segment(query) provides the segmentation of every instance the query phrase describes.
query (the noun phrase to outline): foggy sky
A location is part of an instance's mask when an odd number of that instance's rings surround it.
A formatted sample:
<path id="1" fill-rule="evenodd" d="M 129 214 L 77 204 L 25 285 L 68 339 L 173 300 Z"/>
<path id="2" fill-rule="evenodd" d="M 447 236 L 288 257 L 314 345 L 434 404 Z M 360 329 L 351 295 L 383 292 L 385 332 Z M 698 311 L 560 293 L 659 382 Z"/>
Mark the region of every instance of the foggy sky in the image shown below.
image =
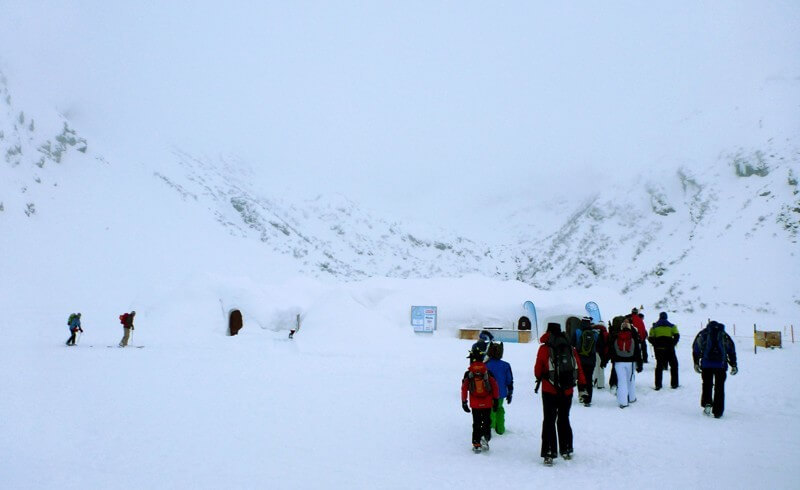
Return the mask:
<path id="1" fill-rule="evenodd" d="M 255 166 L 265 192 L 290 192 L 305 195 L 336 190 L 374 207 L 408 216 L 437 210 L 454 217 L 496 193 L 518 193 L 525 199 L 567 185 L 592 186 L 610 174 L 646 171 L 649 166 L 709 158 L 732 146 L 758 144 L 766 139 L 764 124 L 776 133 L 797 134 L 800 93 L 800 4 L 796 2 L 585 2 L 563 6 L 556 2 L 283 2 L 199 1 L 139 2 L 76 1 L 68 2 L 3 1 L 0 19 L 0 66 L 12 85 L 51 103 L 87 134 L 103 140 L 112 154 L 135 158 L 165 158 L 164 149 L 173 145 L 195 153 L 238 155 Z"/>

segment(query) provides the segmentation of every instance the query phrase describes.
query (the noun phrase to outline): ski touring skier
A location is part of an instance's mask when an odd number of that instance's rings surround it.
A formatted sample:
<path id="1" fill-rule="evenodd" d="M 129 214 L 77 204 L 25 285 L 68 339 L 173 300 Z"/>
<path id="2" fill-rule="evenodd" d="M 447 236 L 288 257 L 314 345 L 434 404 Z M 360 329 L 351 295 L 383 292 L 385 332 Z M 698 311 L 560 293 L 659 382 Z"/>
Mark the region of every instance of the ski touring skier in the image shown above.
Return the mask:
<path id="1" fill-rule="evenodd" d="M 669 368 L 670 372 L 670 385 L 673 390 L 679 387 L 679 380 L 678 361 L 676 356 L 675 349 L 680 337 L 677 326 L 670 322 L 666 312 L 659 312 L 659 319 L 651 328 L 648 340 L 652 345 L 656 360 L 655 375 L 655 391 L 662 389 L 662 384 L 663 372 Z"/>
<path id="2" fill-rule="evenodd" d="M 513 395 L 513 373 L 510 364 L 502 359 L 504 348 L 504 343 L 491 343 L 488 349 L 489 360 L 486 363 L 487 368 L 498 384 L 499 393 L 497 406 L 491 413 L 491 426 L 499 436 L 505 432 L 505 409 L 503 406 L 504 399 L 510 405 Z"/>
<path id="3" fill-rule="evenodd" d="M 737 360 L 734 343 L 724 329 L 724 325 L 715 321 L 710 321 L 705 328 L 698 333 L 694 340 L 692 351 L 695 371 L 702 376 L 701 404 L 705 415 L 712 415 L 716 418 L 722 417 L 724 410 L 725 393 L 724 386 L 727 375 L 727 367 L 731 366 L 731 375 L 736 375 L 738 371 Z"/>
<path id="4" fill-rule="evenodd" d="M 540 339 L 541 344 L 538 350 L 534 368 L 534 374 L 537 381 L 535 393 L 541 385 L 542 392 L 541 396 L 543 411 L 541 456 L 546 466 L 552 466 L 554 460 L 560 454 L 566 461 L 573 458 L 573 434 L 569 419 L 573 390 L 576 384 L 581 388 L 586 384 L 585 378 L 578 355 L 566 335 L 561 330 L 560 323 L 548 323 L 547 329 Z"/>
<path id="5" fill-rule="evenodd" d="M 83 332 L 80 319 L 81 319 L 81 312 L 77 313 L 72 313 L 68 318 L 68 322 L 67 322 L 70 332 L 70 336 L 66 342 L 67 346 L 76 346 L 76 336 L 78 332 L 82 333 Z"/>
<path id="6" fill-rule="evenodd" d="M 470 364 L 462 379 L 461 390 L 462 409 L 468 413 L 472 412 L 472 446 L 473 452 L 478 453 L 489 450 L 489 442 L 491 438 L 491 412 L 499 407 L 499 390 L 497 382 L 487 368 L 483 360 L 485 354 L 477 349 L 471 349 L 469 356 Z"/>
<path id="7" fill-rule="evenodd" d="M 637 332 L 626 317 L 622 322 L 621 329 L 610 338 L 609 354 L 614 366 L 617 377 L 617 401 L 620 408 L 626 408 L 629 404 L 637 401 L 635 389 L 635 374 L 643 370 L 640 349 L 640 343 Z"/>
<path id="8" fill-rule="evenodd" d="M 129 313 L 125 313 L 119 316 L 120 321 L 123 326 L 124 333 L 122 338 L 119 344 L 119 347 L 126 347 L 130 339 L 131 333 L 134 328 L 134 318 L 136 314 L 136 311 L 132 311 Z"/>

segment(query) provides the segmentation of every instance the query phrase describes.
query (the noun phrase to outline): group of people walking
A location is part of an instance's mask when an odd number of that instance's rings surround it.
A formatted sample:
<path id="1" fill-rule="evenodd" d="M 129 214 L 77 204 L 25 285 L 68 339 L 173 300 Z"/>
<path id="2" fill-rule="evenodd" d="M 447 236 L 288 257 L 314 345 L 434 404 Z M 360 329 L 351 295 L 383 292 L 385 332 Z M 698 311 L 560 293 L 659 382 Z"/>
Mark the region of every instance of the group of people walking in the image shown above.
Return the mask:
<path id="1" fill-rule="evenodd" d="M 657 392 L 663 388 L 664 371 L 670 371 L 670 388 L 679 388 L 678 360 L 674 350 L 680 339 L 677 326 L 669 321 L 667 312 L 661 312 L 649 332 L 645 328 L 643 315 L 635 307 L 628 315 L 615 317 L 607 330 L 605 325 L 584 317 L 579 326 L 562 331 L 560 323 L 548 323 L 546 331 L 541 337 L 534 366 L 537 394 L 541 387 L 543 414 L 540 455 L 549 467 L 559 455 L 566 460 L 572 459 L 573 450 L 573 436 L 569 418 L 574 390 L 578 389 L 580 403 L 587 407 L 591 406 L 593 389 L 605 387 L 605 367 L 611 362 L 610 388 L 616 388 L 616 402 L 622 410 L 637 401 L 635 378 L 647 361 L 647 343 L 651 344 L 656 361 L 654 387 Z M 505 431 L 505 412 L 502 406 L 503 399 L 511 404 L 513 389 L 513 378 L 510 365 L 502 360 L 503 344 L 494 343 L 490 331 L 481 331 L 479 340 L 473 345 L 469 355 L 470 364 L 462 379 L 461 396 L 463 410 L 473 414 L 472 446 L 475 452 L 488 451 L 493 427 L 498 435 Z M 729 365 L 733 376 L 738 372 L 735 345 L 721 323 L 712 320 L 696 336 L 691 347 L 695 371 L 702 375 L 701 405 L 705 415 L 721 417 L 724 410 L 724 385 Z"/>
<path id="2" fill-rule="evenodd" d="M 130 340 L 132 330 L 134 330 L 134 320 L 136 312 L 132 311 L 121 314 L 119 320 L 123 327 L 123 336 L 119 343 L 119 347 L 127 347 Z M 81 324 L 81 319 L 82 313 L 71 313 L 68 318 L 67 324 L 70 332 L 70 336 L 66 342 L 66 346 L 75 346 L 77 341 L 76 335 L 83 332 Z"/>

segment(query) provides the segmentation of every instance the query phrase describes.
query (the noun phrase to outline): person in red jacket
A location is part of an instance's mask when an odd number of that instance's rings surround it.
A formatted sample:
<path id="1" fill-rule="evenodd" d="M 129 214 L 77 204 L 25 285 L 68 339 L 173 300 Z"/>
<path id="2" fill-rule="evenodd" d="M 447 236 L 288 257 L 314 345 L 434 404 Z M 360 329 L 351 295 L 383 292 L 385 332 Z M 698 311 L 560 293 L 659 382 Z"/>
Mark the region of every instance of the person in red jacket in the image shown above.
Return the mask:
<path id="1" fill-rule="evenodd" d="M 638 309 L 634 307 L 631 312 L 630 316 L 631 324 L 636 328 L 639 339 L 642 360 L 643 364 L 648 362 L 647 355 L 647 343 L 646 341 L 648 333 L 644 320 L 644 316 Z"/>
<path id="2" fill-rule="evenodd" d="M 472 441 L 473 451 L 477 453 L 489 450 L 488 442 L 491 438 L 491 412 L 499 407 L 499 388 L 497 382 L 488 370 L 483 360 L 484 354 L 475 350 L 469 354 L 470 365 L 462 380 L 461 391 L 462 408 L 466 413 L 472 412 L 473 421 L 472 428 Z"/>
<path id="3" fill-rule="evenodd" d="M 573 391 L 576 381 L 579 387 L 586 386 L 586 379 L 577 353 L 567 338 L 561 331 L 561 326 L 557 323 L 548 323 L 547 331 L 540 339 L 541 344 L 538 351 L 534 369 L 538 389 L 541 383 L 543 412 L 541 455 L 544 459 L 544 464 L 550 466 L 559 453 L 566 460 L 572 459 L 573 449 L 573 435 L 569 419 Z"/>

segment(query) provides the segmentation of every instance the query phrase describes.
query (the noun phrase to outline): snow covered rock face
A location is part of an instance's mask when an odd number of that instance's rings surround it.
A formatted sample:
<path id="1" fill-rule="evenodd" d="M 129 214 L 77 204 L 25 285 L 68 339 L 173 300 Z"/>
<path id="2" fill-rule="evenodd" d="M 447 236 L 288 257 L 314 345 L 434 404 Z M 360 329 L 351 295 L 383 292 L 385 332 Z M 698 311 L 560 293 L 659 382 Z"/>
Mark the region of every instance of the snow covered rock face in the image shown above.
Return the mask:
<path id="1" fill-rule="evenodd" d="M 709 306 L 742 308 L 772 313 L 775 305 L 798 300 L 800 292 L 786 277 L 785 267 L 798 271 L 797 234 L 800 203 L 794 169 L 798 164 L 798 152 L 756 151 L 747 154 L 740 151 L 700 170 L 681 168 L 656 182 L 647 182 L 629 186 L 624 192 L 612 192 L 613 196 L 597 195 L 580 205 L 562 226 L 525 255 L 518 279 L 546 289 L 580 286 L 611 286 L 630 296 L 643 289 L 656 295 L 654 305 L 659 309 L 676 309 L 689 312 Z M 741 293 L 743 289 L 749 290 L 745 300 Z"/>
<path id="2" fill-rule="evenodd" d="M 796 249 L 800 219 L 799 154 L 789 140 L 780 149 L 769 139 L 761 148 L 737 150 L 705 165 L 681 166 L 608 189 L 570 192 L 570 200 L 561 200 L 558 210 L 499 209 L 498 220 L 517 215 L 523 224 L 497 233 L 490 240 L 376 216 L 343 196 L 320 196 L 312 201 L 288 202 L 263 196 L 253 187 L 247 163 L 233 158 L 206 159 L 176 149 L 159 160 L 146 163 L 145 180 L 135 188 L 136 195 L 177 195 L 182 207 L 166 207 L 158 212 L 172 215 L 213 216 L 221 232 L 261 246 L 282 257 L 297 273 L 352 281 L 375 276 L 402 278 L 459 277 L 470 274 L 522 281 L 542 289 L 606 287 L 664 310 L 692 312 L 709 308 L 766 313 L 800 305 L 800 287 L 793 277 L 800 268 Z M 132 167 L 91 155 L 88 143 L 62 114 L 33 104 L 34 110 L 17 106 L 5 79 L 0 73 L 0 219 L 14 217 L 30 218 L 95 189 L 112 187 L 126 180 Z M 169 225 L 150 221 L 145 224 L 154 237 L 161 235 L 157 227 Z M 100 209 L 109 197 L 98 196 L 86 209 Z M 69 176 L 82 187 L 65 189 L 58 185 Z M 563 214 L 560 219 L 544 219 L 536 213 Z"/>
<path id="3" fill-rule="evenodd" d="M 514 277 L 513 267 L 502 250 L 493 250 L 487 245 L 441 230 L 436 234 L 413 231 L 405 224 L 376 217 L 342 195 L 320 196 L 314 200 L 295 203 L 259 196 L 249 183 L 245 163 L 236 161 L 201 159 L 177 150 L 174 156 L 179 165 L 172 173 L 156 172 L 158 179 L 179 192 L 185 201 L 201 206 L 211 213 L 228 233 L 245 238 L 258 240 L 274 251 L 296 260 L 301 272 L 318 276 L 334 276 L 344 279 L 359 279 L 374 276 L 399 277 L 446 277 L 473 273 L 510 278 Z"/>
<path id="4" fill-rule="evenodd" d="M 16 213 L 21 212 L 30 217 L 36 214 L 39 207 L 38 198 L 45 196 L 47 192 L 42 193 L 41 188 L 48 186 L 58 186 L 56 176 L 49 172 L 49 167 L 63 163 L 66 157 L 75 152 L 83 154 L 87 153 L 87 141 L 74 130 L 63 116 L 53 116 L 41 122 L 17 105 L 9 89 L 6 77 L 0 71 L 0 155 L 4 170 L 4 181 L 0 190 L 0 212 Z"/>

